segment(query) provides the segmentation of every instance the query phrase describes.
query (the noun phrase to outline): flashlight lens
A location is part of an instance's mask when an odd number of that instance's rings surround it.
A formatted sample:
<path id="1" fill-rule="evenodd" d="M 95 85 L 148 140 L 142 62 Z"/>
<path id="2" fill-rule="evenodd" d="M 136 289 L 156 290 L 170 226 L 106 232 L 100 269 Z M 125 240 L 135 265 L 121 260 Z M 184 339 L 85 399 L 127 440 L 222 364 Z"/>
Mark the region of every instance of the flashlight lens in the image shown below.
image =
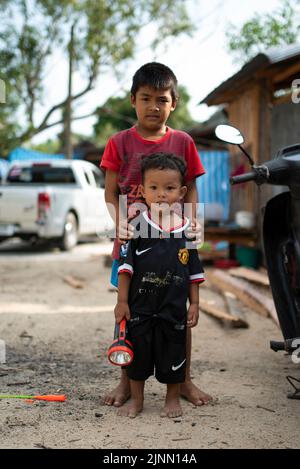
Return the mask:
<path id="1" fill-rule="evenodd" d="M 110 361 L 116 364 L 120 365 L 129 363 L 131 361 L 131 357 L 129 353 L 128 352 L 120 351 L 115 351 L 117 352 L 113 352 L 110 356 Z"/>

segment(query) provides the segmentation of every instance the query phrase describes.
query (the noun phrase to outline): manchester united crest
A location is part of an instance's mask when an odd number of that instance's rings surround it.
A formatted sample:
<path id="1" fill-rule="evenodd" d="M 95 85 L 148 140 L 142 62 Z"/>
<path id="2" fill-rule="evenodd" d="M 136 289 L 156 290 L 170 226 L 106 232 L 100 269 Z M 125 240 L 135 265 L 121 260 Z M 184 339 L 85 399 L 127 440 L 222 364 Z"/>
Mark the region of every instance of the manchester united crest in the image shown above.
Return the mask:
<path id="1" fill-rule="evenodd" d="M 180 249 L 178 253 L 178 257 L 180 261 L 183 265 L 186 265 L 188 262 L 189 258 L 189 254 L 188 249 L 184 248 L 182 249 Z"/>

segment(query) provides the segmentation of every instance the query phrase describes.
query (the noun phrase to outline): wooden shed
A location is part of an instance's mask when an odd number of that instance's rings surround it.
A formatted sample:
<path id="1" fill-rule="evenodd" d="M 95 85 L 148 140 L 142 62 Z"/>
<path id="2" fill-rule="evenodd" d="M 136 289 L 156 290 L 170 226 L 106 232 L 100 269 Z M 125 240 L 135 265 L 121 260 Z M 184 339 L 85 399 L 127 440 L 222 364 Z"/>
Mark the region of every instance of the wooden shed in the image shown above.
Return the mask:
<path id="1" fill-rule="evenodd" d="M 228 122 L 241 130 L 245 138 L 245 147 L 251 154 L 257 165 L 274 157 L 278 150 L 284 146 L 300 142 L 300 44 L 278 48 L 273 48 L 259 54 L 247 63 L 235 74 L 220 85 L 200 102 L 209 105 L 222 105 L 225 109 L 228 116 Z M 258 227 L 260 225 L 260 209 L 277 189 L 267 186 L 262 186 L 259 190 L 252 182 L 239 188 L 233 188 L 231 210 L 232 214 L 238 210 L 248 210 L 255 213 Z M 244 161 L 247 170 L 247 160 L 243 158 L 238 147 L 230 146 L 232 161 L 231 165 L 233 170 Z"/>

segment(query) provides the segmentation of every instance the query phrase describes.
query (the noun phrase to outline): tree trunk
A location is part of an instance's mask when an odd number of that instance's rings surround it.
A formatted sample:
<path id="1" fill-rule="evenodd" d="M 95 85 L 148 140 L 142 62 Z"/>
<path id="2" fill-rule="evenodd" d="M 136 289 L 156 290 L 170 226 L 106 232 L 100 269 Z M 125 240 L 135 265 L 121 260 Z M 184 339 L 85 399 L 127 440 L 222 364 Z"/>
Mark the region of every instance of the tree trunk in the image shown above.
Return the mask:
<path id="1" fill-rule="evenodd" d="M 67 159 L 72 159 L 73 155 L 72 142 L 72 134 L 71 130 L 72 116 L 72 81 L 73 65 L 74 43 L 74 32 L 75 24 L 73 24 L 71 28 L 70 39 L 68 50 L 69 56 L 68 86 L 68 93 L 66 103 L 64 110 L 64 127 L 62 137 L 62 141 L 63 153 L 65 153 Z"/>

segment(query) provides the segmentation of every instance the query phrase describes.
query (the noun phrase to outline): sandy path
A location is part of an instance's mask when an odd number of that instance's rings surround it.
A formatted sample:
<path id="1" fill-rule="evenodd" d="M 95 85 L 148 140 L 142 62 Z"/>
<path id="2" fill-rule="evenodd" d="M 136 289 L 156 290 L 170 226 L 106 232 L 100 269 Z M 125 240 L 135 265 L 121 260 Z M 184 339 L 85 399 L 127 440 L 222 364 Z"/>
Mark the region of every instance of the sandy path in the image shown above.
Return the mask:
<path id="1" fill-rule="evenodd" d="M 172 420 L 159 418 L 159 411 L 163 403 L 164 387 L 151 378 L 146 386 L 145 411 L 134 420 L 127 419 L 123 427 L 114 409 L 100 405 L 100 396 L 118 381 L 118 370 L 109 365 L 104 353 L 112 338 L 115 294 L 107 291 L 109 268 L 104 267 L 104 258 L 94 245 L 90 252 L 87 247 L 81 248 L 80 255 L 54 256 L 0 256 L 0 338 L 5 340 L 7 345 L 7 365 L 0 365 L 0 393 L 66 393 L 69 399 L 64 403 L 42 403 L 27 404 L 23 401 L 0 400 L 0 448 L 25 448 L 40 447 L 65 448 L 299 448 L 300 402 L 287 399 L 286 395 L 291 389 L 284 377 L 290 374 L 299 378 L 299 366 L 292 363 L 289 357 L 269 351 L 269 339 L 280 339 L 280 334 L 271 320 L 262 318 L 248 310 L 246 315 L 251 327 L 245 330 L 227 330 L 207 316 L 201 315 L 199 324 L 193 333 L 193 374 L 196 382 L 216 398 L 212 405 L 196 408 L 183 400 L 184 417 Z M 83 280 L 84 289 L 74 289 L 62 281 L 63 275 L 72 275 Z"/>

